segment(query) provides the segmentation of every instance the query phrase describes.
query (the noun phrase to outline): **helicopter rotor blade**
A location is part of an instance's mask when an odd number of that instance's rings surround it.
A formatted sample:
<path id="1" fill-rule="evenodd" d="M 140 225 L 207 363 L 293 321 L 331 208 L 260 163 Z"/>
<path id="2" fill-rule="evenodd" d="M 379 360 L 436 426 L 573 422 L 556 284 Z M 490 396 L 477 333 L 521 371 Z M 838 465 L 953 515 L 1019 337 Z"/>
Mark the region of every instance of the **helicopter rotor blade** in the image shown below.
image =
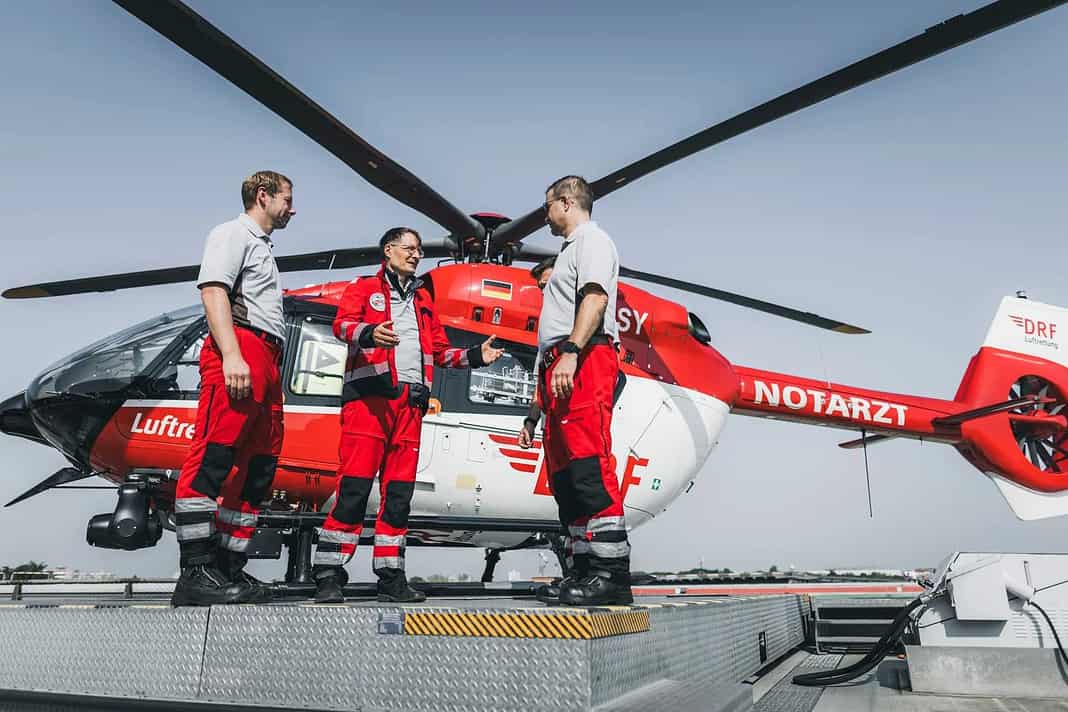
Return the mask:
<path id="1" fill-rule="evenodd" d="M 716 299 L 799 322 L 844 334 L 866 334 L 871 332 L 866 329 L 811 313 L 722 290 L 672 278 L 622 267 L 618 270 L 620 277 L 635 279 L 662 285 Z"/>
<path id="2" fill-rule="evenodd" d="M 927 29 L 922 33 L 719 123 L 598 179 L 591 184 L 595 198 L 599 199 L 657 170 L 712 146 L 764 125 L 1001 29 L 1064 4 L 1067 0 L 997 0 L 970 13 L 959 15 Z M 542 210 L 538 208 L 497 228 L 491 238 L 494 247 L 521 240 L 544 225 Z"/>
<path id="3" fill-rule="evenodd" d="M 375 187 L 426 216 L 447 230 L 459 241 L 471 236 L 482 239 L 486 233 L 484 227 L 454 206 L 415 175 L 374 147 L 265 64 L 179 0 L 113 0 L 120 6 L 261 103 L 342 161 Z"/>
<path id="4" fill-rule="evenodd" d="M 7 299 L 19 299 L 62 296 L 94 292 L 105 292 L 133 288 L 196 281 L 200 268 L 199 264 L 176 267 L 114 274 L 35 284 L 7 289 L 0 295 Z M 383 258 L 376 244 L 372 247 L 350 248 L 277 257 L 278 272 L 291 272 L 333 269 L 344 269 L 379 264 Z M 423 246 L 426 257 L 449 257 L 451 251 L 443 244 L 432 244 L 428 242 Z"/>
<path id="5" fill-rule="evenodd" d="M 182 266 L 42 283 L 6 289 L 0 296 L 7 299 L 24 299 L 70 295 L 195 281 L 199 273 L 199 265 Z M 381 264 L 382 259 L 378 245 L 368 247 L 348 248 L 276 257 L 279 272 L 295 272 L 334 269 L 347 269 Z M 450 237 L 423 241 L 424 258 L 431 259 L 451 258 L 455 255 L 454 243 Z M 536 262 L 557 253 L 539 247 L 522 245 L 514 261 Z"/>

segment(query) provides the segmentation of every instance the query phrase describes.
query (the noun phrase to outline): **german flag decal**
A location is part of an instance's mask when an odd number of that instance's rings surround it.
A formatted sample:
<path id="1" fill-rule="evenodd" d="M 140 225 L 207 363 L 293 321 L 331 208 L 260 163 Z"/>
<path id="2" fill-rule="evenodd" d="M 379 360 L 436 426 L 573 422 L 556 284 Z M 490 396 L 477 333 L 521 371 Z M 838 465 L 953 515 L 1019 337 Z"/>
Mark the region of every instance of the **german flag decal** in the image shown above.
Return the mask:
<path id="1" fill-rule="evenodd" d="M 487 279 L 483 279 L 481 286 L 481 296 L 494 298 L 511 301 L 512 297 L 512 283 Z"/>

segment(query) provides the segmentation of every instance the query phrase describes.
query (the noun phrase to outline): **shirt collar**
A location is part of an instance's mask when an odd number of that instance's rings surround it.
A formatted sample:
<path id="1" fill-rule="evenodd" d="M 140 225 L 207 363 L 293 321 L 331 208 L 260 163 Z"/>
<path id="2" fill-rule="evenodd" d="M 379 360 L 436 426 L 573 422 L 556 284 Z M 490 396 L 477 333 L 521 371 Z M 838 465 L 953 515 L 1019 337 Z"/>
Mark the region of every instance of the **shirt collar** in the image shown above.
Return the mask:
<path id="1" fill-rule="evenodd" d="M 273 243 L 262 228 L 246 213 L 241 213 L 238 217 L 238 222 L 242 224 L 245 228 L 249 230 L 252 235 L 265 241 L 269 246 L 273 247 Z"/>
<path id="2" fill-rule="evenodd" d="M 386 279 L 392 290 L 396 292 L 403 299 L 407 299 L 416 289 L 422 285 L 422 280 L 414 275 L 408 282 L 407 289 L 402 289 L 399 281 L 399 277 L 383 265 L 383 272 Z"/>
<path id="3" fill-rule="evenodd" d="M 596 227 L 596 222 L 592 220 L 588 220 L 575 228 L 564 240 L 565 243 L 570 243 L 577 239 L 588 227 Z"/>

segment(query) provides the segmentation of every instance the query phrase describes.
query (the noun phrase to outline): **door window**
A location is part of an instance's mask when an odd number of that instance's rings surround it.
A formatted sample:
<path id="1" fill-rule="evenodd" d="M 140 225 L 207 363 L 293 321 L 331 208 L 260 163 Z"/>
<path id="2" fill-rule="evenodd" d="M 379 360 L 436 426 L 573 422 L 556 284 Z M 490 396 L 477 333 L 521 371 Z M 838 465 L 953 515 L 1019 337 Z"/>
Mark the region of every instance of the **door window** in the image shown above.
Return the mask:
<path id="1" fill-rule="evenodd" d="M 472 370 L 469 386 L 468 397 L 472 403 L 503 405 L 512 405 L 519 409 L 526 410 L 534 398 L 536 379 L 533 370 L 534 354 L 524 353 L 527 349 L 514 344 L 504 343 L 505 353 L 498 360 L 486 367 Z"/>
<path id="2" fill-rule="evenodd" d="M 333 333 L 332 323 L 308 317 L 302 323 L 290 380 L 290 390 L 297 395 L 340 397 L 342 389 L 347 350 L 346 344 L 336 339 Z"/>

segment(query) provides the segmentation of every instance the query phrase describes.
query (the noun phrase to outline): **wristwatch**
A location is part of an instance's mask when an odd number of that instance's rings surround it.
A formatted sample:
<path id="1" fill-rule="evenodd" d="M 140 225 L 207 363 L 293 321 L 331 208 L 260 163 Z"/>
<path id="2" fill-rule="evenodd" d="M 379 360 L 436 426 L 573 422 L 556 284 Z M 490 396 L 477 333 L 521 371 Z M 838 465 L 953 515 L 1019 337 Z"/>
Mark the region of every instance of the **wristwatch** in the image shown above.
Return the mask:
<path id="1" fill-rule="evenodd" d="M 580 354 L 581 348 L 576 344 L 573 341 L 567 340 L 560 345 L 559 350 L 562 353 Z"/>

